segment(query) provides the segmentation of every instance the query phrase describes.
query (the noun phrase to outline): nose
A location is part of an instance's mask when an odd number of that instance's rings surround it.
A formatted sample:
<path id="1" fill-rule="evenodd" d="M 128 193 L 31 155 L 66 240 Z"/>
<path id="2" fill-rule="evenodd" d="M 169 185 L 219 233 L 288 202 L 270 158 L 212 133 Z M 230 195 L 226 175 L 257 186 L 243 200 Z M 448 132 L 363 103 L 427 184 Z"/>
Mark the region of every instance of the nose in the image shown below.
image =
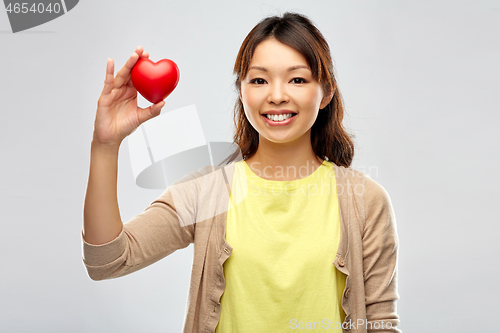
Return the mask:
<path id="1" fill-rule="evenodd" d="M 277 105 L 288 102 L 289 101 L 289 97 L 285 87 L 286 86 L 281 83 L 276 83 L 274 84 L 270 84 L 270 89 L 268 97 L 268 103 L 271 103 Z"/>

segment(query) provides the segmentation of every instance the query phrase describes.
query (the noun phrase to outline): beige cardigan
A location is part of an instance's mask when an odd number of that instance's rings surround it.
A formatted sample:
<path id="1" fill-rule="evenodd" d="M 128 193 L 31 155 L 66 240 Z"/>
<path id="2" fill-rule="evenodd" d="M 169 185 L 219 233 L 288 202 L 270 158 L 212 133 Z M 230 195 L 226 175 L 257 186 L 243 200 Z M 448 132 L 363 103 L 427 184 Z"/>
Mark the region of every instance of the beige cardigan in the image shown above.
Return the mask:
<path id="1" fill-rule="evenodd" d="M 234 162 L 222 168 L 206 167 L 188 174 L 169 188 L 143 212 L 124 224 L 123 230 L 117 238 L 104 245 L 92 245 L 83 241 L 83 261 L 92 280 L 99 280 L 119 277 L 141 269 L 194 242 L 194 255 L 184 332 L 214 332 L 220 316 L 220 299 L 225 287 L 223 264 L 231 254 L 233 248 L 225 241 L 226 213 L 234 168 Z M 341 220 L 341 234 L 339 248 L 333 265 L 347 276 L 346 285 L 342 298 L 342 306 L 346 314 L 343 331 L 360 333 L 383 332 L 402 332 L 396 328 L 399 321 L 396 310 L 397 290 L 397 264 L 398 242 L 395 219 L 390 199 L 385 189 L 365 174 L 355 170 L 334 165 Z"/>

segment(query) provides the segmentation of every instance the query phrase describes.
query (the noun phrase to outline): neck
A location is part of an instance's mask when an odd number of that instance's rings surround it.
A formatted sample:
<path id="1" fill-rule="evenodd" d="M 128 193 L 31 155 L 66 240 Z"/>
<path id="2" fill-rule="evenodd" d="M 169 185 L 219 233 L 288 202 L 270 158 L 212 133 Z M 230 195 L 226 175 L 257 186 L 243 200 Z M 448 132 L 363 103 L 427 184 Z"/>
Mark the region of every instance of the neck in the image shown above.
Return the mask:
<path id="1" fill-rule="evenodd" d="M 289 181 L 304 178 L 313 173 L 321 164 L 323 160 L 317 157 L 312 148 L 310 135 L 297 142 L 277 143 L 269 141 L 260 137 L 259 140 L 259 146 L 256 153 L 246 161 L 250 168 L 258 175 L 263 178 L 270 180 Z"/>

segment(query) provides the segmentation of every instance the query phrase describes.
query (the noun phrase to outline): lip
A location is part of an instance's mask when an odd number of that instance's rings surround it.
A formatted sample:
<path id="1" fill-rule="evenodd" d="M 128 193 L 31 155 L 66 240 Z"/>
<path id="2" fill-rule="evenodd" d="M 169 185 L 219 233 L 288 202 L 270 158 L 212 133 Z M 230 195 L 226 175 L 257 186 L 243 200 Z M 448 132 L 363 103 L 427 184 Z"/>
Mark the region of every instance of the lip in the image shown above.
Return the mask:
<path id="1" fill-rule="evenodd" d="M 269 114 L 274 115 L 286 114 L 293 113 L 297 114 L 297 112 L 294 112 L 290 110 L 285 109 L 281 109 L 279 110 L 270 110 L 262 113 L 261 115 Z"/>
<path id="2" fill-rule="evenodd" d="M 265 114 L 261 114 L 261 116 L 264 120 L 268 126 L 285 126 L 289 124 L 294 121 L 294 119 L 298 116 L 297 112 L 295 115 L 288 119 L 280 122 L 276 122 L 269 119 L 267 117 Z M 289 113 L 294 113 L 292 112 L 288 111 L 284 114 Z M 265 113 L 267 114 L 271 114 L 272 113 Z M 277 114 L 275 113 L 274 113 L 273 114 Z"/>

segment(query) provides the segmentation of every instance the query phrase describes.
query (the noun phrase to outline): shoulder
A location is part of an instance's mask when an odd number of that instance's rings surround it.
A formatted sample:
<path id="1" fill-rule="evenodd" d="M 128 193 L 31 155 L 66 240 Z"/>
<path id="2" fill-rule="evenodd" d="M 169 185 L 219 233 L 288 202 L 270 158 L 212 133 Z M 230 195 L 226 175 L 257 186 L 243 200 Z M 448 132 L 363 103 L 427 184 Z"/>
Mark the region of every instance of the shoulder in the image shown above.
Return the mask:
<path id="1" fill-rule="evenodd" d="M 367 174 L 361 171 L 356 170 L 351 167 L 345 168 L 347 167 L 339 166 L 333 164 L 336 175 L 337 180 L 339 184 L 353 187 L 357 187 L 357 191 L 355 193 L 362 195 L 369 201 L 379 199 L 388 199 L 389 195 L 383 186 L 373 179 Z"/>
<path id="2" fill-rule="evenodd" d="M 346 167 L 337 165 L 332 162 L 328 162 L 332 164 L 336 175 L 337 180 L 341 183 L 345 182 L 351 184 L 353 184 L 364 183 L 369 176 L 365 173 L 354 169 L 351 167 Z"/>
<path id="3" fill-rule="evenodd" d="M 176 206 L 187 205 L 196 205 L 197 201 L 204 198 L 206 196 L 213 196 L 215 190 L 216 192 L 219 188 L 224 189 L 225 181 L 221 168 L 213 165 L 207 165 L 187 173 L 168 187 L 156 201 L 175 201 Z"/>
<path id="4" fill-rule="evenodd" d="M 379 183 L 374 180 L 368 176 L 367 177 L 365 183 L 365 201 L 367 205 L 374 205 L 378 204 L 385 205 L 390 205 L 391 203 L 390 197 L 388 193 L 384 187 Z"/>
<path id="5" fill-rule="evenodd" d="M 351 204 L 355 204 L 358 210 L 364 218 L 364 220 L 385 210 L 392 210 L 392 206 L 389 194 L 383 186 L 372 178 L 367 174 L 349 167 L 350 168 L 334 165 L 337 182 L 337 189 L 339 196 L 347 196 L 352 200 L 348 200 Z"/>
<path id="6" fill-rule="evenodd" d="M 205 185 L 210 184 L 214 185 L 217 183 L 224 182 L 223 170 L 228 167 L 223 167 L 211 165 L 207 165 L 185 174 L 184 176 L 171 185 L 179 188 L 180 185 L 193 184 L 203 184 Z"/>
<path id="7" fill-rule="evenodd" d="M 207 165 L 188 173 L 167 188 L 159 198 L 154 201 L 166 204 L 174 208 L 180 221 L 181 225 L 185 226 L 212 219 L 226 210 L 229 199 L 228 189 L 226 185 L 226 179 L 221 167 Z"/>
<path id="8" fill-rule="evenodd" d="M 365 224 L 364 222 L 365 230 L 378 230 L 383 233 L 384 233 L 386 238 L 391 234 L 395 235 L 396 221 L 392 204 L 389 194 L 383 186 L 368 176 L 367 175 L 364 188 L 365 189 L 364 196 Z"/>
<path id="9" fill-rule="evenodd" d="M 192 200 L 204 200 L 207 198 L 216 196 L 221 194 L 221 192 L 227 192 L 227 186 L 228 180 L 227 176 L 228 170 L 234 168 L 231 164 L 224 167 L 211 165 L 207 165 L 188 173 L 169 187 L 170 191 L 177 192 L 187 193 L 188 195 L 187 199 Z"/>
<path id="10" fill-rule="evenodd" d="M 349 167 L 338 166 L 338 165 L 332 163 L 335 174 L 336 181 L 337 193 L 341 197 L 349 200 L 345 200 L 351 203 L 355 202 L 358 207 L 361 202 L 363 202 L 362 197 L 366 192 L 365 186 L 369 176 L 362 172 Z"/>

